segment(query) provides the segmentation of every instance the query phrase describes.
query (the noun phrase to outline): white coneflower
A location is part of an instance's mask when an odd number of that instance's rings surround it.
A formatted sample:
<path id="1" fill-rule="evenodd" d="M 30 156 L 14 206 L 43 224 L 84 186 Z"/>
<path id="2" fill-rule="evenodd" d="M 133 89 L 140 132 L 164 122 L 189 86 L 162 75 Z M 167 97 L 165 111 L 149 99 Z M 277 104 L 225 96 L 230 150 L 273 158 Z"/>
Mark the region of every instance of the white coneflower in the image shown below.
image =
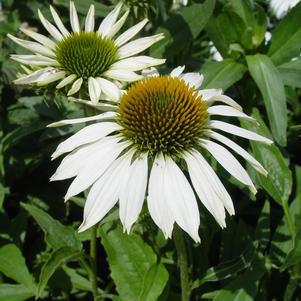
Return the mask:
<path id="1" fill-rule="evenodd" d="M 270 7 L 272 11 L 276 16 L 279 19 L 285 16 L 290 9 L 297 5 L 300 1 L 301 0 L 270 0 Z"/>
<path id="2" fill-rule="evenodd" d="M 266 171 L 259 162 L 240 146 L 219 132 L 229 133 L 252 140 L 270 144 L 272 141 L 246 129 L 215 119 L 216 116 L 238 117 L 253 122 L 253 118 L 243 113 L 241 107 L 232 99 L 222 94 L 220 89 L 198 90 L 204 77 L 197 73 L 182 74 L 184 67 L 178 67 L 167 76 L 153 76 L 133 84 L 121 98 L 117 112 L 108 112 L 96 116 L 57 122 L 49 126 L 59 126 L 89 121 L 100 121 L 84 128 L 60 144 L 54 153 L 52 158 L 71 152 L 62 161 L 51 180 L 61 180 L 75 177 L 65 196 L 66 201 L 91 186 L 85 205 L 83 222 L 79 230 L 84 231 L 101 220 L 118 201 L 120 218 L 125 230 L 129 232 L 140 212 L 146 195 L 149 212 L 154 221 L 167 237 L 171 237 L 174 223 L 176 223 L 192 237 L 196 242 L 200 241 L 198 231 L 200 220 L 195 191 L 200 200 L 216 220 L 221 227 L 225 227 L 226 209 L 230 215 L 235 214 L 231 198 L 215 172 L 205 158 L 209 153 L 236 179 L 247 186 L 255 194 L 256 189 L 246 171 L 229 150 L 233 151 L 244 158 L 261 174 L 266 175 Z M 182 170 L 185 166 L 191 180 L 188 180 Z M 211 105 L 216 102 L 224 103 L 219 105 Z"/>
<path id="3" fill-rule="evenodd" d="M 149 20 L 145 19 L 115 38 L 128 16 L 128 11 L 118 20 L 122 5 L 118 4 L 115 8 L 101 23 L 95 31 L 94 6 L 91 5 L 85 20 L 84 30 L 81 29 L 76 9 L 74 3 L 70 1 L 70 14 L 71 32 L 64 26 L 56 11 L 50 6 L 51 13 L 56 26 L 46 20 L 42 13 L 38 11 L 39 17 L 42 23 L 51 36 L 50 38 L 38 33 L 21 28 L 22 31 L 36 42 L 20 39 L 8 34 L 13 41 L 35 54 L 29 55 L 12 55 L 13 59 L 30 67 L 29 73 L 15 80 L 15 84 L 27 84 L 46 85 L 53 82 L 60 81 L 55 88 L 60 89 L 70 84 L 72 86 L 68 91 L 68 96 L 73 95 L 81 90 L 86 89 L 93 104 L 97 104 L 100 99 L 118 100 L 120 96 L 120 85 L 115 83 L 124 83 L 138 80 L 143 77 L 135 72 L 148 67 L 162 64 L 166 60 L 153 58 L 148 56 L 135 56 L 163 38 L 163 33 L 130 41 L 144 26 Z"/>

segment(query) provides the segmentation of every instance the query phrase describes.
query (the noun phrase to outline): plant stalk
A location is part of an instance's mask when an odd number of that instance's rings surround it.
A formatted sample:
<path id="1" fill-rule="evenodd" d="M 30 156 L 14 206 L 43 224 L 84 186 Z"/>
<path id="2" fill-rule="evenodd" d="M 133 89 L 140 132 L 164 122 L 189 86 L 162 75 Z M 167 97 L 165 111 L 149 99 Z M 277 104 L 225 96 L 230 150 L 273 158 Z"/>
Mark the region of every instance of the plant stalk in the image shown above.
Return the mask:
<path id="1" fill-rule="evenodd" d="M 189 275 L 188 261 L 186 249 L 183 234 L 181 229 L 176 225 L 175 226 L 173 237 L 177 253 L 178 260 L 178 264 L 180 269 L 181 293 L 181 301 L 188 301 L 190 300 L 191 290 L 191 283 Z"/>

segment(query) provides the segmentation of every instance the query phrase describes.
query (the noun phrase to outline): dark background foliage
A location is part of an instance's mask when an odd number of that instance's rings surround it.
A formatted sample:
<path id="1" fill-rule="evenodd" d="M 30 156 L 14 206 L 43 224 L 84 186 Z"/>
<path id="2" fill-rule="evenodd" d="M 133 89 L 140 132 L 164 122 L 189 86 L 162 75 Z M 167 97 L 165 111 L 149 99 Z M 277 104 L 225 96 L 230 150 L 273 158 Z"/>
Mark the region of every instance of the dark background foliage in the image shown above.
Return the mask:
<path id="1" fill-rule="evenodd" d="M 127 27 L 147 16 L 152 23 L 143 34 L 164 32 L 167 38 L 152 47 L 149 52 L 152 56 L 168 58 L 163 72 L 184 63 L 188 70 L 202 72 L 205 76 L 204 87 L 223 89 L 260 122 L 259 128 L 244 122 L 242 125 L 273 139 L 276 144 L 268 146 L 238 140 L 243 147 L 250 150 L 269 172 L 269 176 L 265 178 L 248 169 L 259 191 L 255 197 L 221 169 L 219 173 L 233 199 L 236 210 L 236 217 L 227 217 L 227 228 L 222 231 L 200 204 L 202 245 L 195 245 L 189 237 L 184 236 L 188 249 L 193 291 L 191 300 L 229 301 L 234 300 L 301 300 L 300 280 L 301 242 L 301 147 L 300 140 L 301 106 L 300 99 L 301 77 L 301 4 L 297 5 L 286 17 L 279 21 L 272 14 L 265 0 L 222 0 L 190 1 L 187 7 L 179 6 L 172 8 L 172 1 L 127 1 L 132 10 Z M 49 4 L 53 4 L 67 23 L 69 14 L 67 0 L 2 0 L 0 14 L 0 119 L 0 301 L 17 301 L 38 298 L 46 300 L 92 300 L 91 270 L 93 266 L 88 255 L 90 231 L 79 234 L 75 230 L 81 222 L 84 196 L 78 196 L 65 205 L 62 199 L 69 183 L 48 183 L 59 162 L 50 162 L 50 156 L 59 142 L 77 130 L 79 126 L 71 126 L 59 129 L 49 129 L 44 126 L 54 121 L 83 115 L 83 108 L 68 102 L 63 95 L 53 93 L 52 89 L 35 90 L 11 84 L 21 68 L 8 57 L 12 53 L 24 53 L 24 51 L 6 38 L 7 32 L 22 37 L 19 27 L 32 27 L 44 32 L 37 18 L 38 7 L 50 19 Z M 145 208 L 131 235 L 123 234 L 118 217 L 118 209 L 114 209 L 100 224 L 97 231 L 98 241 L 97 250 L 98 300 L 162 300 L 180 300 L 180 284 L 174 244 L 171 240 L 165 241 L 161 232 L 156 229 Z M 98 22 L 114 7 L 110 1 L 75 1 L 82 21 L 91 3 L 95 4 Z M 213 42 L 224 61 L 214 61 L 211 49 Z M 266 32 L 273 33 L 270 42 L 266 38 Z"/>

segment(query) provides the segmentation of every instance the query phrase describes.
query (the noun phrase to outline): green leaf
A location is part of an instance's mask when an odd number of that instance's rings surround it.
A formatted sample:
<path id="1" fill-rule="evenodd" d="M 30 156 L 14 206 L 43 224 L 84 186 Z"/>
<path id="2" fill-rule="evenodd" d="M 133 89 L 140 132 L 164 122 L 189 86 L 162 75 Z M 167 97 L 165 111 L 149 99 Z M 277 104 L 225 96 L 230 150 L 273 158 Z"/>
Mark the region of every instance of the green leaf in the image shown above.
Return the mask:
<path id="1" fill-rule="evenodd" d="M 231 59 L 226 59 L 226 60 L 219 62 L 208 61 L 201 67 L 201 72 L 204 76 L 204 80 L 201 88 L 220 88 L 224 90 L 228 89 L 232 85 L 242 78 L 246 70 L 245 66 L 239 63 L 238 63 Z"/>
<path id="2" fill-rule="evenodd" d="M 301 58 L 294 60 L 279 66 L 278 67 L 279 72 L 284 83 L 286 85 L 294 87 L 301 88 Z"/>
<path id="3" fill-rule="evenodd" d="M 70 268 L 66 266 L 63 266 L 63 269 L 70 278 L 71 284 L 72 282 L 73 287 L 79 290 L 87 291 L 91 291 L 92 293 L 92 289 L 90 281 L 86 278 L 82 276 L 78 273 L 76 271 L 74 268 Z"/>
<path id="4" fill-rule="evenodd" d="M 45 239 L 48 244 L 52 247 L 56 249 L 67 246 L 71 247 L 78 250 L 82 249 L 82 245 L 76 234 L 75 230 L 72 227 L 63 225 L 58 221 L 52 218 L 49 214 L 35 206 L 23 203 L 22 205 L 31 215 L 43 230 L 45 234 Z"/>
<path id="5" fill-rule="evenodd" d="M 149 280 L 144 277 L 151 277 L 154 270 L 147 276 L 146 276 L 148 272 L 154 264 L 156 264 L 157 259 L 155 254 L 153 251 L 138 235 L 134 234 L 129 235 L 124 233 L 119 225 L 114 228 L 110 228 L 111 223 L 105 225 L 101 225 L 99 229 L 103 245 L 107 254 L 107 258 L 111 271 L 111 275 L 116 285 L 116 288 L 120 296 L 123 301 L 130 301 L 137 300 L 137 296 L 143 293 L 145 283 L 144 279 Z M 157 287 L 157 294 L 164 284 L 161 287 Z M 165 279 L 164 274 L 162 278 Z"/>
<path id="6" fill-rule="evenodd" d="M 80 256 L 81 252 L 79 250 L 71 248 L 72 247 L 63 247 L 52 252 L 49 258 L 42 268 L 39 280 L 38 293 L 38 297 L 40 297 L 43 292 L 48 281 L 53 274 L 56 270 L 57 269 L 67 262 L 76 258 Z"/>
<path id="7" fill-rule="evenodd" d="M 74 0 L 78 13 L 79 13 L 85 16 L 87 13 L 91 4 L 95 5 L 95 16 L 101 17 L 105 17 L 114 7 L 112 6 L 108 6 L 93 0 L 87 1 Z M 70 1 L 68 0 L 53 0 L 54 4 L 63 6 L 69 9 Z"/>
<path id="8" fill-rule="evenodd" d="M 22 285 L 11 284 L 7 284 L 1 283 L 0 286 L 0 301 L 21 301 L 29 299 L 29 298 L 34 296 L 34 295 L 29 289 Z"/>
<path id="9" fill-rule="evenodd" d="M 264 260 L 259 254 L 251 266 L 249 270 L 238 276 L 237 276 L 235 280 L 231 282 L 221 289 L 218 292 L 213 299 L 213 301 L 223 301 L 227 300 L 236 301 L 251 301 L 255 300 L 255 296 L 257 295 L 259 283 L 265 271 L 265 267 Z"/>
<path id="10" fill-rule="evenodd" d="M 282 81 L 279 72 L 268 57 L 261 54 L 257 54 L 252 56 L 247 56 L 247 61 L 250 73 L 260 90 L 264 101 L 269 121 L 272 131 L 273 135 L 278 143 L 283 146 L 286 145 L 287 113 L 286 99 L 283 82 Z"/>
<path id="11" fill-rule="evenodd" d="M 25 260 L 21 252 L 17 246 L 13 244 L 9 244 L 0 248 L 0 271 L 6 276 L 25 286 L 31 293 L 35 294 L 36 290 L 36 284 L 33 277 L 28 270 L 26 265 Z"/>
<path id="12" fill-rule="evenodd" d="M 142 291 L 140 294 L 139 301 L 157 301 L 159 296 L 160 296 L 168 280 L 168 273 L 164 266 L 161 264 L 155 264 L 149 269 L 144 277 L 143 282 Z"/>
<path id="13" fill-rule="evenodd" d="M 256 228 L 256 239 L 257 239 L 259 243 L 259 247 L 261 251 L 265 251 L 269 243 L 270 239 L 270 204 L 268 200 L 266 200 L 259 216 Z"/>
<path id="14" fill-rule="evenodd" d="M 165 33 L 165 38 L 153 46 L 150 51 L 151 55 L 158 57 L 162 56 L 167 57 L 171 57 L 179 52 L 183 48 L 187 45 L 187 41 L 196 38 L 205 26 L 209 19 L 213 11 L 215 4 L 215 0 L 207 0 L 202 4 L 193 4 L 183 8 L 178 14 L 172 14 L 168 20 L 161 26 L 156 30 L 156 33 Z"/>
<path id="15" fill-rule="evenodd" d="M 272 34 L 271 45 L 269 49 L 268 54 L 275 65 L 279 65 L 289 61 L 291 59 L 300 55 L 301 43 L 301 17 L 300 19 L 301 11 L 301 2 L 291 10 L 291 11 L 280 23 Z"/>
<path id="16" fill-rule="evenodd" d="M 208 282 L 212 282 L 224 280 L 233 277 L 238 273 L 246 269 L 251 265 L 255 255 L 256 250 L 254 245 L 250 243 L 250 246 L 240 255 L 230 260 L 225 261 L 214 267 L 209 268 L 206 272 L 204 276 L 197 280 L 193 284 L 193 288 L 198 287 L 204 283 Z"/>

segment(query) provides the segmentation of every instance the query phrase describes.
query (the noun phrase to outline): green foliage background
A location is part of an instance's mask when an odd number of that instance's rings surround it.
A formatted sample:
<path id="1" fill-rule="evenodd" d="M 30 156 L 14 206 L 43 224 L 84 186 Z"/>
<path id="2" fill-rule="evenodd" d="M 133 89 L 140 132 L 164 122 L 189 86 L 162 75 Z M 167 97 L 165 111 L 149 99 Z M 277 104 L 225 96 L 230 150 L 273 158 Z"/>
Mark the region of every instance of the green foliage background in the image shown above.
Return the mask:
<path id="1" fill-rule="evenodd" d="M 176 66 L 186 64 L 187 70 L 203 72 L 205 79 L 203 88 L 221 88 L 242 105 L 246 112 L 255 116 L 260 124 L 259 128 L 244 122 L 242 125 L 273 139 L 276 143 L 270 147 L 256 143 L 244 144 L 270 173 L 267 179 L 248 169 L 259 191 L 255 199 L 247 190 L 221 170 L 218 171 L 233 199 L 236 210 L 236 217 L 227 217 L 227 228 L 222 231 L 200 204 L 202 245 L 195 245 L 189 237 L 184 237 L 188 250 L 193 292 L 191 300 L 237 301 L 260 300 L 301 300 L 301 218 L 301 147 L 300 140 L 301 106 L 300 99 L 301 77 L 301 3 L 279 22 L 269 11 L 268 4 L 265 0 L 222 0 L 190 1 L 188 6 L 171 9 L 172 1 L 127 1 L 132 10 L 127 27 L 147 16 L 152 23 L 142 35 L 163 31 L 167 38 L 152 47 L 149 52 L 154 56 L 167 58 L 167 65 L 160 71 L 165 72 Z M 78 125 L 55 130 L 46 128 L 47 124 L 61 119 L 82 116 L 83 108 L 67 102 L 64 97 L 49 90 L 32 91 L 26 87 L 12 85 L 20 66 L 8 58 L 10 53 L 24 53 L 24 51 L 5 37 L 7 33 L 23 37 L 18 28 L 22 26 L 34 27 L 43 32 L 37 17 L 38 7 L 50 18 L 49 4 L 53 4 L 68 23 L 68 0 L 2 0 L 0 14 L 0 102 L 0 301 L 42 300 L 92 300 L 91 276 L 93 265 L 88 255 L 90 231 L 79 234 L 75 230 L 81 222 L 84 196 L 76 197 L 65 205 L 62 199 L 69 183 L 48 183 L 59 162 L 50 162 L 50 156 L 59 142 L 78 129 Z M 100 224 L 97 230 L 97 270 L 98 300 L 147 301 L 180 300 L 180 283 L 174 244 L 171 240 L 165 241 L 145 210 L 130 235 L 123 234 L 118 217 L 118 209 L 114 209 Z M 77 0 L 76 4 L 82 21 L 91 2 L 95 4 L 98 22 L 112 9 L 112 2 Z M 211 40 L 223 57 L 223 61 L 214 61 L 210 52 Z M 266 31 L 273 33 L 270 41 L 265 40 Z"/>

